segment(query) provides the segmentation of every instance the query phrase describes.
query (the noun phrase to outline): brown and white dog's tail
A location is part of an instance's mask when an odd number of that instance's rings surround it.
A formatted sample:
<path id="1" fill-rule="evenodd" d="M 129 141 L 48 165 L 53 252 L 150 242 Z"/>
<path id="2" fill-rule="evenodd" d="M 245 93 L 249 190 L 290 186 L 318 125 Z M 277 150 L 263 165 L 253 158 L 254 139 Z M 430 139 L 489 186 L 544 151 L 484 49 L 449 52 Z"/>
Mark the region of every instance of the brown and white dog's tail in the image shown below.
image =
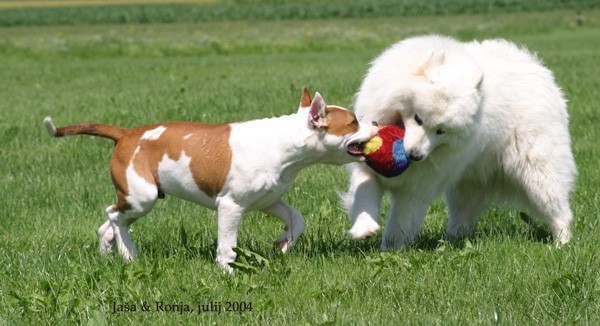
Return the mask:
<path id="1" fill-rule="evenodd" d="M 72 135 L 81 135 L 81 134 L 97 136 L 111 139 L 116 142 L 126 133 L 127 129 L 104 124 L 94 123 L 83 123 L 75 125 L 61 127 L 57 128 L 51 118 L 49 116 L 44 119 L 44 125 L 49 135 L 53 137 L 60 137 Z"/>

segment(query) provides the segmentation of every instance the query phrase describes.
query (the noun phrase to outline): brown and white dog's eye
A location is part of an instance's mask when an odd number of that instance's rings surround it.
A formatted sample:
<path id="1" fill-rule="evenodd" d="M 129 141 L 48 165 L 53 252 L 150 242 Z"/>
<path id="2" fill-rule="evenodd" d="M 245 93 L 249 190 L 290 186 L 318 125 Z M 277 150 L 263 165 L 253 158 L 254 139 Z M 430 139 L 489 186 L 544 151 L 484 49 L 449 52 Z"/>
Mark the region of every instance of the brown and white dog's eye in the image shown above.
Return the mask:
<path id="1" fill-rule="evenodd" d="M 357 126 L 359 124 L 357 119 L 355 117 L 354 119 L 350 124 L 354 126 Z"/>

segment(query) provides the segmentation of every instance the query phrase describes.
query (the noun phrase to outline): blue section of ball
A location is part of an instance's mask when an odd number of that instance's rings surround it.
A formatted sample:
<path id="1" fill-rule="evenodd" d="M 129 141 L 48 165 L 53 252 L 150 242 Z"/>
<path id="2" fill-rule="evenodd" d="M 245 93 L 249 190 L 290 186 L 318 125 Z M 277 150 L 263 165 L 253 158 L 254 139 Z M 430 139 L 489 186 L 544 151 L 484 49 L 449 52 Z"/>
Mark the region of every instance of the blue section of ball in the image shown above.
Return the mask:
<path id="1" fill-rule="evenodd" d="M 393 144 L 392 153 L 394 161 L 394 174 L 399 174 L 403 172 L 407 168 L 409 163 L 405 150 L 404 151 L 403 139 L 396 139 Z"/>

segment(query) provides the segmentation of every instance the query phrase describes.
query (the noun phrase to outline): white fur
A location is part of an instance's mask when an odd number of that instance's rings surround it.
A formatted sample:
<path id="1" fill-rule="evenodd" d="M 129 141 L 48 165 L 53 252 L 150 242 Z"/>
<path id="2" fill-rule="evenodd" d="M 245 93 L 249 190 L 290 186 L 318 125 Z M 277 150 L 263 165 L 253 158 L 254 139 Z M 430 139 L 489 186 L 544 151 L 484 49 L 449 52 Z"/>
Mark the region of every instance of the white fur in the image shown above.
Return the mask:
<path id="1" fill-rule="evenodd" d="M 162 134 L 166 129 L 166 127 L 162 126 L 160 126 L 156 128 L 151 130 L 146 131 L 142 136 L 141 139 L 154 140 L 155 140 L 159 139 Z"/>
<path id="2" fill-rule="evenodd" d="M 50 136 L 54 137 L 56 134 L 56 127 L 53 121 L 50 117 L 45 117 L 44 121 L 44 125 L 47 132 Z"/>
<path id="3" fill-rule="evenodd" d="M 429 204 L 444 193 L 449 212 L 446 234 L 451 237 L 472 235 L 478 218 L 484 209 L 493 203 L 507 203 L 524 210 L 548 224 L 557 244 L 567 243 L 571 236 L 570 225 L 573 218 L 568 199 L 576 177 L 576 168 L 571 150 L 566 102 L 550 71 L 542 65 L 535 55 L 504 40 L 462 43 L 450 38 L 434 36 L 408 38 L 394 45 L 374 60 L 356 96 L 355 110 L 359 120 L 374 120 L 382 124 L 403 123 L 406 129 L 405 150 L 414 161 L 405 173 L 391 180 L 381 177 L 362 164 L 350 165 L 351 183 L 345 201 L 350 210 L 352 225 L 350 233 L 353 238 L 362 238 L 374 234 L 379 228 L 380 201 L 385 189 L 391 191 L 391 204 L 381 249 L 397 248 L 417 237 Z"/>
<path id="4" fill-rule="evenodd" d="M 158 172 L 161 190 L 172 195 L 186 200 L 191 201 L 212 209 L 216 208 L 214 199 L 208 196 L 200 190 L 193 177 L 190 167 L 191 158 L 184 153 L 180 157 L 177 161 L 171 159 L 165 154 L 159 163 Z"/>

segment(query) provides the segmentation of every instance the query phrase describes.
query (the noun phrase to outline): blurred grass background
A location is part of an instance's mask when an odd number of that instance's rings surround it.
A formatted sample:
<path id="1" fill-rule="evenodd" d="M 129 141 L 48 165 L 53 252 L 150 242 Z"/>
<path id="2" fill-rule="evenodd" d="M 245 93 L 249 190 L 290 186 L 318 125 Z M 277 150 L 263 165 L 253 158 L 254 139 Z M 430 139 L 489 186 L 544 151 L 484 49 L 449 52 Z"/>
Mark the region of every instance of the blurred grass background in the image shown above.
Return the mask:
<path id="1" fill-rule="evenodd" d="M 598 324 L 600 311 L 598 212 L 600 208 L 598 157 L 598 127 L 600 10 L 596 1 L 361 1 L 335 2 L 266 0 L 173 4 L 142 3 L 98 6 L 92 1 L 79 1 L 75 7 L 0 9 L 0 202 L 0 325 L 89 324 L 285 324 L 541 324 L 545 325 Z M 572 140 L 580 177 L 571 203 L 575 214 L 573 243 L 557 251 L 519 219 L 516 211 L 499 207 L 486 212 L 479 223 L 476 238 L 455 244 L 442 240 L 447 213 L 441 200 L 431 206 L 419 242 L 402 251 L 379 253 L 379 236 L 361 243 L 348 240 L 348 216 L 339 206 L 336 191 L 346 188 L 347 177 L 343 167 L 315 166 L 302 173 L 284 198 L 306 216 L 307 229 L 295 248 L 284 256 L 272 252 L 272 242 L 283 233 L 279 221 L 257 213 L 247 214 L 240 227 L 240 248 L 265 258 L 267 263 L 245 258 L 251 268 L 232 277 L 223 276 L 213 261 L 216 237 L 216 213 L 168 196 L 146 217 L 132 225 L 132 235 L 142 253 L 139 260 L 131 264 L 99 256 L 95 230 L 106 220 L 102 210 L 115 200 L 108 170 L 112 144 L 106 140 L 88 137 L 50 139 L 40 122 L 48 114 L 60 125 L 93 120 L 127 127 L 169 120 L 217 122 L 245 120 L 294 113 L 304 86 L 322 93 L 328 103 L 351 107 L 352 97 L 371 60 L 385 48 L 405 36 L 427 33 L 443 33 L 465 40 L 502 36 L 530 48 L 551 68 L 569 100 Z M 113 304 L 140 304 L 145 301 L 194 304 L 221 301 L 253 302 L 253 312 L 218 314 L 114 313 Z M 1 7 L 16 1 L 0 1 Z"/>

